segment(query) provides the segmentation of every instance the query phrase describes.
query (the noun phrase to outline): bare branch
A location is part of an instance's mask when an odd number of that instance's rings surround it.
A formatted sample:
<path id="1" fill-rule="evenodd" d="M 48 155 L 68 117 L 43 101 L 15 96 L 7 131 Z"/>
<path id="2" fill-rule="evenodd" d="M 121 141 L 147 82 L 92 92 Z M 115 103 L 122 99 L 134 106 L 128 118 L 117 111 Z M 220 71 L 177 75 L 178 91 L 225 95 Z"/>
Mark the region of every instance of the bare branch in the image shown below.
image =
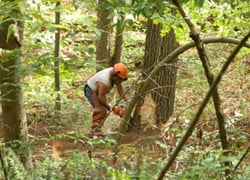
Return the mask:
<path id="1" fill-rule="evenodd" d="M 250 145 L 242 156 L 239 161 L 235 167 L 233 171 L 233 173 L 237 170 L 239 166 L 248 153 L 249 151 L 250 153 Z"/>
<path id="2" fill-rule="evenodd" d="M 162 170 L 160 175 L 158 179 L 159 180 L 164 179 L 162 178 L 166 175 L 165 174 L 171 166 L 178 154 L 180 152 L 186 141 L 191 135 L 195 126 L 197 123 L 204 109 L 213 93 L 216 88 L 222 77 L 222 76 L 228 68 L 231 63 L 237 54 L 247 41 L 250 36 L 250 31 L 242 40 L 239 44 L 231 54 L 223 66 L 218 75 L 215 79 L 206 95 L 199 108 L 195 116 L 191 122 L 188 129 L 178 145 L 173 153 L 169 159 L 169 160 L 166 165 Z"/>
<path id="3" fill-rule="evenodd" d="M 116 138 L 118 143 L 119 144 L 126 130 L 129 123 L 130 116 L 141 94 L 146 93 L 144 92 L 148 89 L 147 88 L 151 82 L 151 78 L 147 78 L 139 84 L 139 89 L 135 96 L 133 96 L 128 105 L 122 121 L 119 128 L 119 132 Z M 160 62 L 158 63 L 165 63 L 169 64 L 174 62 L 175 58 L 176 58 L 181 54 L 195 46 L 195 43 L 192 41 L 189 42 L 179 47 L 167 56 Z M 217 43 L 224 43 L 233 44 L 238 45 L 241 41 L 237 39 L 233 38 L 223 37 L 208 37 L 210 38 L 205 38 L 201 40 L 206 44 Z M 154 76 L 158 74 L 164 67 L 165 66 L 158 66 L 156 65 L 152 71 L 150 75 L 150 76 Z M 245 42 L 244 46 L 248 48 L 250 48 L 250 44 Z"/>

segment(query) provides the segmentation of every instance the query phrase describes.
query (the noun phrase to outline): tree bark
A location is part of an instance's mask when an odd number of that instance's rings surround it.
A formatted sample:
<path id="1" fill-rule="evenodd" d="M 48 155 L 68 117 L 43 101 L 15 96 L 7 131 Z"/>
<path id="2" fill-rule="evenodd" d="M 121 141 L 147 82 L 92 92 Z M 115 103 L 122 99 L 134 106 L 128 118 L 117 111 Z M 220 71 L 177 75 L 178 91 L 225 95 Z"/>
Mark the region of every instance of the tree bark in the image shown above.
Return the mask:
<path id="1" fill-rule="evenodd" d="M 121 62 L 122 53 L 123 41 L 123 29 L 125 29 L 121 27 L 121 24 L 124 20 L 124 16 L 125 15 L 121 14 L 122 18 L 117 24 L 116 29 L 115 44 L 114 48 L 114 52 L 111 59 L 110 65 L 112 66 L 117 63 Z"/>
<path id="2" fill-rule="evenodd" d="M 116 33 L 115 43 L 114 50 L 115 48 L 114 53 L 111 59 L 110 65 L 112 66 L 117 63 L 121 62 L 122 52 L 123 39 L 123 35 L 121 34 Z"/>
<path id="3" fill-rule="evenodd" d="M 98 4 L 97 13 L 97 27 L 100 32 L 100 35 L 97 37 L 99 38 L 96 43 L 96 60 L 97 66 L 96 70 L 98 71 L 102 69 L 102 67 L 109 64 L 110 62 L 111 57 L 110 56 L 110 26 L 112 19 L 109 17 L 110 13 L 110 9 L 108 9 L 104 6 L 105 4 L 105 0 L 99 0 Z"/>
<path id="4" fill-rule="evenodd" d="M 191 136 L 196 124 L 198 123 L 199 119 L 203 112 L 203 111 L 207 104 L 209 100 L 221 79 L 224 74 L 233 60 L 237 54 L 247 41 L 250 36 L 250 31 L 241 41 L 239 44 L 231 54 L 221 69 L 217 76 L 214 80 L 208 91 L 199 108 L 195 116 L 191 122 L 185 134 L 182 138 L 179 143 L 175 149 L 173 153 L 170 157 L 167 163 L 162 170 L 159 177 L 158 176 L 158 180 L 162 180 L 174 161 L 177 156 L 181 150 L 185 143 L 187 139 Z"/>
<path id="5" fill-rule="evenodd" d="M 160 64 L 173 63 L 178 56 L 183 53 L 189 49 L 194 47 L 196 43 L 192 42 L 188 42 L 175 50 L 157 64 L 154 67 L 152 71 L 148 77 L 138 85 L 138 90 L 135 94 L 130 101 L 127 107 L 119 128 L 119 132 L 116 138 L 118 144 L 120 143 L 128 127 L 130 119 L 130 116 L 135 107 L 139 101 L 140 97 L 146 92 L 147 88 L 150 84 L 151 83 L 151 79 L 155 76 L 161 71 L 164 66 L 160 66 L 162 65 Z M 239 44 L 240 42 L 239 40 L 232 38 L 218 37 L 214 37 L 212 38 L 208 38 L 202 39 L 203 43 L 207 44 L 212 43 L 222 43 Z M 250 44 L 246 42 L 243 46 L 250 48 Z"/>
<path id="6" fill-rule="evenodd" d="M 60 49 L 60 29 L 58 28 L 55 34 L 55 41 L 54 58 L 55 58 L 54 63 L 54 75 L 55 87 L 55 91 L 57 95 L 56 98 L 55 107 L 56 115 L 56 119 L 58 119 L 57 114 L 58 116 L 58 112 L 61 111 L 61 105 L 60 88 L 60 59 L 59 55 Z M 60 2 L 57 2 L 56 5 L 57 10 L 55 14 L 55 24 L 58 25 L 60 24 L 60 13 L 59 9 L 60 5 Z"/>
<path id="7" fill-rule="evenodd" d="M 153 83 L 153 84 L 152 88 L 156 90 L 152 92 L 152 96 L 157 105 L 156 116 L 157 114 L 157 123 L 165 123 L 172 114 L 174 109 L 175 95 L 176 78 L 177 74 L 177 68 L 176 63 L 177 59 L 175 59 L 173 63 L 169 64 L 165 64 L 165 68 L 160 72 L 158 76 L 156 76 L 156 83 Z M 171 30 L 167 35 L 162 38 L 162 44 L 160 47 L 160 54 L 156 62 L 157 63 L 173 51 L 178 47 L 178 45 L 175 39 L 175 35 L 173 30 Z"/>
<path id="8" fill-rule="evenodd" d="M 156 109 L 156 117 L 155 122 L 157 126 L 160 123 L 165 123 L 172 114 L 174 109 L 175 94 L 175 90 L 177 70 L 176 61 L 175 61 L 170 64 L 161 64 L 164 66 L 157 76 L 152 79 L 147 93 L 142 95 L 138 104 L 137 105 L 135 113 L 135 124 L 139 126 L 141 122 L 139 113 L 142 103 L 143 105 L 144 98 L 146 94 L 150 93 L 157 106 Z M 162 24 L 154 24 L 153 20 L 149 19 L 148 21 L 146 39 L 145 48 L 145 52 L 143 66 L 143 75 L 144 79 L 148 77 L 152 71 L 155 65 L 157 64 L 165 57 L 173 51 L 179 46 L 176 41 L 174 31 L 172 30 L 166 35 L 163 37 L 161 36 Z"/>
<path id="9" fill-rule="evenodd" d="M 14 21 L 7 21 L 1 24 L 2 29 L 0 29 L 0 48 L 2 49 L 1 58 L 1 63 L 2 65 L 0 73 L 1 81 L 1 88 L 2 98 L 1 100 L 3 116 L 4 126 L 4 137 L 6 142 L 14 140 L 19 139 L 27 133 L 22 133 L 20 127 L 26 127 L 21 125 L 22 123 L 26 121 L 25 118 L 24 106 L 23 99 L 23 95 L 20 82 L 20 74 L 19 70 L 21 62 L 19 57 L 21 54 L 20 49 L 20 44 L 15 41 L 19 38 L 12 35 L 7 42 L 7 35 L 9 26 L 14 24 Z M 19 22 L 18 24 L 18 28 L 22 29 L 24 24 Z M 5 50 L 11 50 L 10 53 Z M 20 38 L 22 35 L 20 30 L 20 32 Z"/>
<path id="10" fill-rule="evenodd" d="M 21 50 L 20 49 L 23 31 L 23 22 L 16 22 L 11 20 L 7 20 L 1 24 L 0 35 L 0 48 L 1 52 L 0 54 L 1 58 L 0 65 L 0 80 L 1 100 L 3 123 L 4 139 L 7 145 L 11 146 L 14 150 L 20 154 L 18 151 L 18 146 L 19 140 L 27 140 L 27 123 L 24 105 L 23 96 L 22 84 L 21 77 L 21 62 L 20 58 L 21 54 Z M 13 33 L 8 38 L 8 28 L 15 25 L 18 30 L 17 34 Z M 21 160 L 25 165 L 27 162 L 27 156 L 23 156 L 28 154 L 28 148 L 27 151 L 22 150 Z M 12 146 L 13 144 L 17 144 L 17 146 Z"/>

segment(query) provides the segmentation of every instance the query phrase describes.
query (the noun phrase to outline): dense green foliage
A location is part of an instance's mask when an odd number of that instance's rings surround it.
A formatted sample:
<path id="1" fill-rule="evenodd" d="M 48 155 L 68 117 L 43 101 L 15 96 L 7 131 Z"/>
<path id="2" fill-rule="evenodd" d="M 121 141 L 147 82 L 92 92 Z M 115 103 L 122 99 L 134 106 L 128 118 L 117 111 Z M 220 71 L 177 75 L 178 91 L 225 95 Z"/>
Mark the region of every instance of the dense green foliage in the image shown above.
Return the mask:
<path id="1" fill-rule="evenodd" d="M 84 1 L 76 0 L 72 2 L 64 1 L 59 9 L 61 13 L 61 23 L 58 27 L 53 23 L 56 10 L 55 1 L 23 1 L 8 2 L 0 0 L 0 20 L 3 21 L 6 16 L 15 20 L 25 20 L 25 27 L 22 51 L 25 99 L 26 107 L 30 129 L 30 145 L 34 147 L 33 151 L 40 155 L 41 159 L 34 152 L 34 168 L 29 171 L 24 169 L 13 152 L 9 148 L 4 148 L 4 144 L 0 144 L 2 153 L 5 155 L 4 162 L 0 167 L 0 177 L 4 177 L 2 169 L 8 167 L 9 176 L 14 179 L 21 179 L 29 174 L 36 179 L 63 179 L 67 177 L 74 179 L 91 178 L 95 173 L 95 179 L 107 178 L 112 179 L 156 179 L 167 158 L 166 154 L 170 153 L 184 132 L 186 127 L 208 87 L 199 61 L 195 53 L 185 54 L 180 57 L 176 97 L 176 110 L 174 116 L 178 120 L 171 129 L 170 133 L 176 134 L 176 140 L 171 143 L 157 140 L 152 144 L 146 145 L 142 144 L 139 149 L 132 145 L 124 145 L 120 148 L 124 153 L 117 155 L 110 149 L 115 143 L 109 136 L 105 140 L 89 139 L 85 134 L 90 123 L 90 108 L 83 98 L 82 86 L 86 80 L 95 70 L 95 44 L 99 31 L 96 27 L 95 1 Z M 242 128 L 245 122 L 249 120 L 249 71 L 247 67 L 249 60 L 248 50 L 244 49 L 244 53 L 241 54 L 219 88 L 223 95 L 224 108 L 227 116 L 227 126 L 231 139 L 232 157 L 224 157 L 221 152 L 215 122 L 214 112 L 211 103 L 206 109 L 199 126 L 203 131 L 205 138 L 201 140 L 195 136 L 197 130 L 178 158 L 175 166 L 166 176 L 170 179 L 223 179 L 225 167 L 221 164 L 228 160 L 233 161 L 233 168 L 238 163 L 245 149 L 241 149 L 249 138 L 246 129 Z M 147 17 L 153 18 L 156 23 L 162 23 L 164 27 L 162 34 L 168 33 L 171 26 L 175 30 L 176 36 L 180 43 L 189 40 L 187 27 L 179 16 L 169 16 L 170 6 L 166 1 L 162 5 L 162 0 L 152 1 L 137 0 L 127 1 L 117 1 L 109 0 L 107 6 L 116 8 L 112 16 L 119 19 L 121 12 L 131 14 L 120 25 L 121 29 L 125 29 L 123 58 L 130 68 L 130 79 L 125 86 L 129 87 L 138 74 L 136 70 L 136 63 L 143 61 L 145 22 Z M 237 0 L 219 1 L 210 1 L 198 0 L 194 1 L 182 0 L 184 6 L 191 16 L 192 20 L 198 25 L 201 34 L 205 36 L 218 36 L 242 37 L 249 29 L 250 25 L 249 16 L 249 1 L 243 1 L 239 4 Z M 61 50 L 60 54 L 61 62 L 60 70 L 62 79 L 61 85 L 62 89 L 61 95 L 62 101 L 62 118 L 57 122 L 53 117 L 56 94 L 54 92 L 53 62 L 54 36 L 55 30 L 61 27 Z M 54 139 L 69 139 L 84 149 L 67 149 L 67 158 L 63 158 L 57 163 L 53 157 L 49 146 Z M 209 47 L 212 68 L 216 73 L 233 47 L 227 46 Z M 250 176 L 250 163 L 244 162 L 232 175 L 234 179 L 243 179 Z M 56 129 L 56 135 L 52 132 L 41 132 L 40 128 L 32 129 L 41 123 L 46 125 L 44 129 Z M 9 8 L 18 7 L 24 15 L 18 16 L 9 13 Z M 118 156 L 119 163 L 113 165 L 111 161 L 114 156 Z M 91 159 L 86 149 L 90 149 L 94 153 Z M 8 33 L 14 33 L 17 29 L 13 26 Z M 43 143 L 42 147 L 35 145 Z M 106 149 L 111 150 L 106 153 Z M 145 150 L 142 154 L 141 149 Z M 150 149 L 151 145 L 154 150 Z"/>

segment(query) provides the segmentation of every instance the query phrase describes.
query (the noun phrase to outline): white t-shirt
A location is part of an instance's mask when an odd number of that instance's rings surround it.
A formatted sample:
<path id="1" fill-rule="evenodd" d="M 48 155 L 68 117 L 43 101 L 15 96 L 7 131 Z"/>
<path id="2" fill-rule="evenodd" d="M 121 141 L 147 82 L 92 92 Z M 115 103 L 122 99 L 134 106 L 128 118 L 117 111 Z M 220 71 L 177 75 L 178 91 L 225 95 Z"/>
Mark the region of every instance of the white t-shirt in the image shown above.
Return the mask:
<path id="1" fill-rule="evenodd" d="M 107 68 L 98 72 L 90 78 L 87 82 L 88 86 L 94 91 L 98 89 L 97 88 L 96 82 L 98 81 L 104 83 L 108 88 L 109 91 L 112 87 L 110 79 L 110 73 L 113 69 L 113 67 L 109 67 L 111 68 Z"/>

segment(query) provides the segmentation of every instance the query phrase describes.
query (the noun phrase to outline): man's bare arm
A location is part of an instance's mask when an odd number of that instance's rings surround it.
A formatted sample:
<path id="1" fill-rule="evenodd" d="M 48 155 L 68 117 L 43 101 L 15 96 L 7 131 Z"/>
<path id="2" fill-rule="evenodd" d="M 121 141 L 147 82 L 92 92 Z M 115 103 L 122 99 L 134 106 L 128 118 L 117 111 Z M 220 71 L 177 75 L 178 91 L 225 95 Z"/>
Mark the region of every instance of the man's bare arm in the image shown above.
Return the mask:
<path id="1" fill-rule="evenodd" d="M 106 94 L 107 96 L 108 90 L 108 89 L 106 85 L 100 82 L 96 82 L 96 83 L 98 87 L 98 98 L 101 103 L 109 110 L 111 109 L 107 101 Z"/>
<path id="2" fill-rule="evenodd" d="M 116 84 L 117 90 L 119 94 L 124 100 L 127 104 L 127 99 L 124 93 L 124 91 L 122 86 L 119 82 L 119 84 Z"/>

